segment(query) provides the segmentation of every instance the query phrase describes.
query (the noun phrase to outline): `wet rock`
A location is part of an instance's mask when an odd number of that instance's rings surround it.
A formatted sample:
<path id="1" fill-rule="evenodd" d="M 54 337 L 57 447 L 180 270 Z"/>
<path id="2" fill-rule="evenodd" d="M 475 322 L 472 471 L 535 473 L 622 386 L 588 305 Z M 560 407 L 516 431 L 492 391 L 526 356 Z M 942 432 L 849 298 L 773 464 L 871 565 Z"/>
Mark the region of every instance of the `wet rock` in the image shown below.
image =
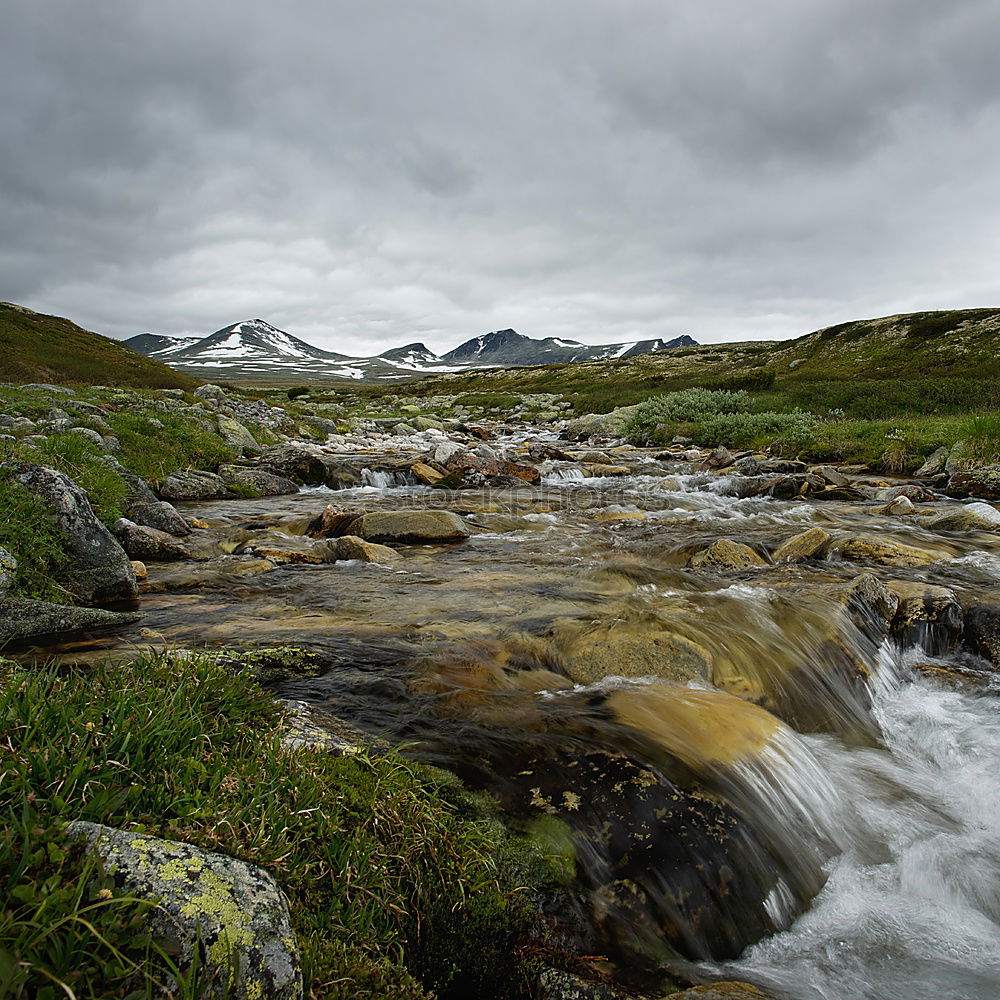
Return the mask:
<path id="1" fill-rule="evenodd" d="M 2 602 L 5 596 L 12 588 L 16 578 L 17 562 L 13 555 L 5 548 L 0 547 L 0 602 Z"/>
<path id="2" fill-rule="evenodd" d="M 821 557 L 826 547 L 831 540 L 830 534 L 820 527 L 813 527 L 782 542 L 772 554 L 772 560 L 776 563 L 793 563 Z"/>
<path id="3" fill-rule="evenodd" d="M 925 522 L 930 530 L 962 532 L 973 531 L 1000 531 L 1000 511 L 991 505 L 983 502 L 976 502 L 947 511 Z"/>
<path id="4" fill-rule="evenodd" d="M 291 480 L 256 468 L 249 468 L 232 465 L 222 465 L 219 470 L 219 475 L 227 487 L 233 487 L 241 493 L 261 497 L 295 494 L 299 492 L 299 486 Z"/>
<path id="5" fill-rule="evenodd" d="M 891 624 L 891 634 L 902 647 L 918 645 L 931 656 L 940 656 L 952 650 L 958 645 L 963 629 L 963 614 L 958 601 L 952 591 L 943 587 L 904 581 L 889 581 L 885 586 L 899 598 L 899 604 Z"/>
<path id="6" fill-rule="evenodd" d="M 10 642 L 23 641 L 39 637 L 64 633 L 100 631 L 122 627 L 140 620 L 140 615 L 133 613 L 121 613 L 92 608 L 60 605 L 36 600 L 8 597 L 0 606 L 0 646 Z M 135 575 L 130 565 L 133 580 Z"/>
<path id="7" fill-rule="evenodd" d="M 829 466 L 814 466 L 809 470 L 811 474 L 817 475 L 827 483 L 833 486 L 841 487 L 849 485 L 850 481 L 849 477 Z"/>
<path id="8" fill-rule="evenodd" d="M 115 534 L 131 560 L 160 561 L 174 561 L 192 558 L 188 546 L 174 535 L 146 526 L 139 525 L 124 518 L 115 523 L 114 530 Z"/>
<path id="9" fill-rule="evenodd" d="M 1000 468 L 991 467 L 953 474 L 948 483 L 947 490 L 950 494 L 961 497 L 975 497 L 985 500 L 1000 500 Z"/>
<path id="10" fill-rule="evenodd" d="M 713 657 L 708 649 L 681 635 L 661 628 L 638 625 L 615 624 L 595 626 L 579 632 L 566 625 L 554 627 L 553 634 L 565 658 L 567 675 L 579 684 L 592 684 L 608 676 L 637 677 L 655 676 L 678 682 L 709 678 Z"/>
<path id="11" fill-rule="evenodd" d="M 461 541 L 467 539 L 470 533 L 461 518 L 449 511 L 439 510 L 403 510 L 399 511 L 386 511 L 364 514 L 351 524 L 351 532 L 367 541 L 384 542 L 417 543 L 447 541 Z"/>
<path id="12" fill-rule="evenodd" d="M 480 488 L 488 486 L 499 487 L 521 486 L 526 483 L 532 485 L 540 484 L 541 474 L 536 466 L 501 460 L 492 460 L 468 453 L 450 460 L 447 465 L 448 473 L 434 485 L 444 489 L 461 489 Z"/>
<path id="13" fill-rule="evenodd" d="M 442 472 L 432 466 L 422 462 L 418 462 L 410 466 L 410 472 L 419 483 L 427 485 L 434 485 L 440 481 L 444 476 Z"/>
<path id="14" fill-rule="evenodd" d="M 721 538 L 693 556 L 689 564 L 692 569 L 699 569 L 729 571 L 738 571 L 761 567 L 767 565 L 766 560 L 747 545 L 725 538 Z"/>
<path id="15" fill-rule="evenodd" d="M 930 478 L 935 477 L 944 472 L 949 452 L 948 447 L 940 447 L 930 454 L 914 475 L 918 478 Z"/>
<path id="16" fill-rule="evenodd" d="M 269 532 L 264 536 L 253 538 L 239 546 L 236 551 L 240 554 L 250 554 L 279 565 L 296 564 L 312 564 L 316 565 L 332 562 L 337 558 L 330 542 L 325 539 L 316 539 L 304 536 L 292 536 L 277 532 Z"/>
<path id="17" fill-rule="evenodd" d="M 275 475 L 307 485 L 321 485 L 326 483 L 328 478 L 328 470 L 319 449 L 309 445 L 290 444 L 270 447 L 263 452 L 259 462 L 260 468 Z"/>
<path id="18" fill-rule="evenodd" d="M 433 461 L 438 464 L 447 466 L 448 462 L 460 455 L 466 450 L 465 446 L 457 442 L 451 441 L 445 441 L 438 445 L 433 454 Z"/>
<path id="19" fill-rule="evenodd" d="M 186 501 L 221 499 L 230 496 L 225 484 L 221 477 L 212 472 L 191 470 L 178 470 L 169 474 L 160 487 L 160 494 L 169 500 Z"/>
<path id="20" fill-rule="evenodd" d="M 64 550 L 71 561 L 60 582 L 77 601 L 94 604 L 130 599 L 137 595 L 137 583 L 126 552 L 104 525 L 97 519 L 83 490 L 64 474 L 54 469 L 28 463 L 7 463 L 0 466 L 1 471 L 34 495 L 63 535 Z"/>
<path id="21" fill-rule="evenodd" d="M 875 489 L 874 499 L 885 502 L 891 501 L 903 497 L 915 503 L 933 502 L 936 498 L 933 492 L 918 484 L 911 483 Z"/>
<path id="22" fill-rule="evenodd" d="M 358 509 L 347 510 L 329 504 L 319 516 L 313 519 L 307 527 L 305 534 L 315 538 L 330 538 L 346 534 L 351 524 L 366 512 Z"/>
<path id="23" fill-rule="evenodd" d="M 864 492 L 853 486 L 844 486 L 842 487 L 830 487 L 819 491 L 816 495 L 816 499 L 832 501 L 853 502 L 869 499 Z"/>
<path id="24" fill-rule="evenodd" d="M 374 563 L 390 566 L 395 565 L 402 561 L 402 556 L 390 547 L 366 541 L 358 536 L 350 535 L 345 535 L 336 539 L 331 545 L 335 560 L 355 560 L 367 563 Z"/>
<path id="25" fill-rule="evenodd" d="M 248 428 L 238 420 L 224 414 L 218 414 L 217 423 L 219 433 L 228 446 L 240 454 L 251 455 L 258 455 L 263 450 Z"/>
<path id="26" fill-rule="evenodd" d="M 989 661 L 996 667 L 1000 668 L 1000 603 L 981 603 L 966 607 L 964 619 L 964 644 L 978 655 Z"/>
<path id="27" fill-rule="evenodd" d="M 714 448 L 704 461 L 703 466 L 707 469 L 715 470 L 727 468 L 732 465 L 734 461 L 734 457 L 728 449 L 722 446 Z"/>
<path id="28" fill-rule="evenodd" d="M 860 634 L 876 646 L 888 635 L 899 606 L 899 597 L 873 575 L 865 573 L 856 577 L 846 586 L 835 588 L 834 593 L 844 609 L 845 618 L 857 629 Z"/>
<path id="29" fill-rule="evenodd" d="M 78 820 L 67 827 L 71 835 L 88 842 L 101 861 L 102 875 L 112 881 L 114 894 L 132 896 L 158 904 L 147 912 L 150 931 L 166 940 L 174 960 L 185 972 L 197 962 L 201 967 L 199 982 L 207 996 L 240 1000 L 300 1000 L 303 988 L 299 953 L 284 893 L 269 873 L 256 866 L 188 844 L 120 830 Z"/>
<path id="30" fill-rule="evenodd" d="M 137 580 L 141 582 L 148 579 L 148 570 L 144 563 L 138 560 L 132 559 L 131 564 L 136 575 Z"/>
<path id="31" fill-rule="evenodd" d="M 627 476 L 631 474 L 631 470 L 626 466 L 602 464 L 590 464 L 585 467 L 586 473 L 589 477 L 606 478 Z"/>
<path id="32" fill-rule="evenodd" d="M 537 1000 L 637 1000 L 636 995 L 625 991 L 607 982 L 588 980 L 564 971 L 546 967 L 538 974 L 536 990 L 532 995 Z"/>
<path id="33" fill-rule="evenodd" d="M 764 460 L 761 464 L 761 473 L 766 475 L 796 473 L 801 473 L 807 470 L 806 463 L 796 460 L 776 458 Z"/>
<path id="34" fill-rule="evenodd" d="M 708 985 L 698 986 L 672 994 L 668 1000 L 771 1000 L 770 996 L 751 984 L 737 981 L 728 981 Z"/>
<path id="35" fill-rule="evenodd" d="M 587 450 L 580 452 L 575 452 L 571 460 L 585 463 L 609 465 L 613 463 L 612 459 L 605 452 L 594 450 Z"/>
<path id="36" fill-rule="evenodd" d="M 905 516 L 915 514 L 916 508 L 912 501 L 906 496 L 899 496 L 880 507 L 876 508 L 870 512 L 874 515 L 882 515 Z"/>
<path id="37" fill-rule="evenodd" d="M 943 549 L 930 549 L 920 548 L 872 535 L 857 535 L 843 538 L 833 543 L 830 549 L 830 555 L 849 561 L 874 563 L 879 565 L 901 567 L 923 567 L 939 561 L 950 559 L 954 553 Z"/>

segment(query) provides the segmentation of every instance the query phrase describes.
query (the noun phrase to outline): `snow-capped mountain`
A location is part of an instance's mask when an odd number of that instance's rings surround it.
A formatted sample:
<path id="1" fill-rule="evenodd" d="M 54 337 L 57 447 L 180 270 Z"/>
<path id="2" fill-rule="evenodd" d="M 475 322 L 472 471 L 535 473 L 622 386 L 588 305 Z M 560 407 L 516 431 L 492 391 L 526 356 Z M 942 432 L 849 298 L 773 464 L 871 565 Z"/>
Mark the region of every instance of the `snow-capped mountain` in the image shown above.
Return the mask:
<path id="1" fill-rule="evenodd" d="M 697 344 L 686 335 L 672 341 L 652 340 L 613 345 L 593 346 L 557 338 L 533 339 L 505 329 L 474 338 L 440 357 L 419 341 L 386 351 L 376 357 L 354 358 L 317 348 L 259 319 L 239 322 L 203 338 L 172 338 L 143 333 L 124 342 L 135 351 L 166 363 L 179 370 L 204 378 L 281 379 L 317 379 L 328 378 L 373 381 L 409 380 L 426 374 L 455 372 L 484 367 L 508 367 L 615 359 Z"/>

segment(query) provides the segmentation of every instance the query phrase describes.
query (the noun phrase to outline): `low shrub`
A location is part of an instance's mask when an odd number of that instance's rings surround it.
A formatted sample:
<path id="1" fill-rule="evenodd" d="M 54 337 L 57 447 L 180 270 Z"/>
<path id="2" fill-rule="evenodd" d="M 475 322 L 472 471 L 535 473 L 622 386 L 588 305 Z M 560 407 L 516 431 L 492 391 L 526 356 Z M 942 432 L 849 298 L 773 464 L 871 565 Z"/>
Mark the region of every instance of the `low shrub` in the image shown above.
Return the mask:
<path id="1" fill-rule="evenodd" d="M 813 440 L 819 419 L 816 415 L 799 410 L 788 413 L 769 411 L 759 413 L 742 412 L 717 414 L 704 418 L 695 432 L 695 440 L 707 446 L 724 446 L 739 448 L 753 448 L 776 444 L 797 452 Z"/>
<path id="2" fill-rule="evenodd" d="M 642 403 L 627 423 L 625 429 L 626 436 L 635 443 L 647 443 L 654 440 L 654 433 L 658 425 L 700 422 L 720 414 L 731 414 L 746 410 L 750 403 L 750 395 L 744 390 L 715 390 L 694 388 L 681 390 L 653 397 Z"/>

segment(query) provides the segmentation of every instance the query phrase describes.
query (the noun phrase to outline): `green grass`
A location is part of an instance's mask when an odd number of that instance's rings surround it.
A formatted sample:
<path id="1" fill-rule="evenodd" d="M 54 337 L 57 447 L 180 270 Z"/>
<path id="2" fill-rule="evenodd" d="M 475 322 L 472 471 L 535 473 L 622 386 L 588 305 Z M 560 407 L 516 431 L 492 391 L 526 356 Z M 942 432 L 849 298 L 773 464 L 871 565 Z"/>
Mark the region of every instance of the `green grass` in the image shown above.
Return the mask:
<path id="1" fill-rule="evenodd" d="M 96 384 L 141 387 L 194 387 L 199 381 L 173 370 L 161 363 L 138 354 L 114 340 L 83 329 L 65 318 L 41 314 L 10 303 L 0 303 L 0 380 L 20 383 L 43 382 L 65 385 L 87 385 Z"/>
<path id="2" fill-rule="evenodd" d="M 213 470 L 222 464 L 233 460 L 235 453 L 216 433 L 203 427 L 191 417 L 167 411 L 126 411 L 108 414 L 107 419 L 121 443 L 120 459 L 125 466 L 152 484 L 157 485 L 173 471 L 186 468 Z"/>
<path id="3" fill-rule="evenodd" d="M 63 537 L 38 501 L 30 492 L 13 481 L 9 471 L 0 468 L 0 547 L 7 549 L 15 558 L 18 564 L 12 591 L 16 595 L 46 600 L 62 601 L 66 599 L 66 594 L 56 581 L 67 568 L 68 560 L 63 547 Z"/>
<path id="4" fill-rule="evenodd" d="M 521 847 L 509 843 L 496 822 L 470 811 L 469 800 L 439 773 L 390 754 L 344 756 L 281 748 L 279 707 L 258 686 L 200 657 L 179 662 L 149 655 L 133 663 L 74 669 L 0 670 L 0 900 L 0 995 L 14 997 L 78 996 L 80 1000 L 129 995 L 129 972 L 138 962 L 148 983 L 176 981 L 168 963 L 141 929 L 142 905 L 100 890 L 109 884 L 89 881 L 83 857 L 61 832 L 63 823 L 80 818 L 195 844 L 261 865 L 273 874 L 286 891 L 303 957 L 309 997 L 352 998 L 500 997 L 520 994 L 523 970 L 516 947 L 533 916 L 518 887 Z"/>

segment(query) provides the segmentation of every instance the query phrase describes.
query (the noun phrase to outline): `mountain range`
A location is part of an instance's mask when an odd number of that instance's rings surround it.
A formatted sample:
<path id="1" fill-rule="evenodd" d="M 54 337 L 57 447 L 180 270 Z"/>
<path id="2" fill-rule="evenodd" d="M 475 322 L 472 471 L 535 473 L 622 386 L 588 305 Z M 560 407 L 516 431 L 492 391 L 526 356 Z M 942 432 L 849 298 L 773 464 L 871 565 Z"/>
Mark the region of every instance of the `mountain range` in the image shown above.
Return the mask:
<path id="1" fill-rule="evenodd" d="M 372 357 L 351 357 L 317 348 L 259 319 L 241 321 L 204 337 L 169 337 L 148 333 L 140 334 L 123 342 L 132 350 L 199 378 L 227 377 L 250 380 L 347 379 L 370 381 L 395 381 L 412 379 L 431 374 L 457 372 L 481 368 L 501 368 L 588 361 L 612 360 L 697 345 L 687 334 L 668 341 L 659 339 L 595 346 L 557 338 L 531 339 L 508 328 L 471 339 L 440 356 L 418 342 L 391 349 Z"/>

